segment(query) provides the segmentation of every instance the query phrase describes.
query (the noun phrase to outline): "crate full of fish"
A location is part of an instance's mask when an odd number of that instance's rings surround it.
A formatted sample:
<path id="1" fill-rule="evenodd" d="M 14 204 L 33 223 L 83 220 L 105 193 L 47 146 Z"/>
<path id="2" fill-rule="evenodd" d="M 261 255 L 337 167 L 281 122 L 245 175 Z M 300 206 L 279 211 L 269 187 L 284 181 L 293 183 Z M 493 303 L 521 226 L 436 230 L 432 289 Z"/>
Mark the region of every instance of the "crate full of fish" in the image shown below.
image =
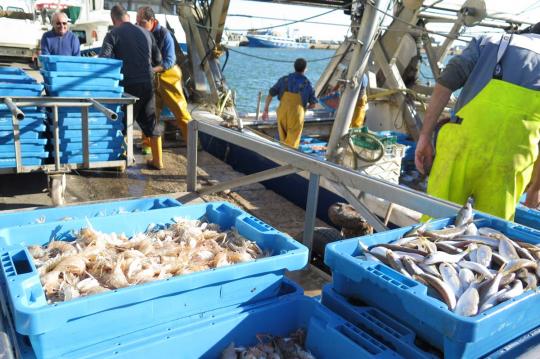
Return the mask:
<path id="1" fill-rule="evenodd" d="M 101 217 L 119 214 L 125 214 L 133 212 L 142 212 L 171 207 L 178 207 L 183 204 L 174 199 L 166 197 L 157 197 L 155 198 L 145 198 L 103 202 L 84 204 L 68 205 L 60 207 L 44 208 L 29 210 L 18 210 L 14 212 L 0 213 L 0 228 L 23 226 L 33 224 L 39 224 L 55 222 L 63 222 L 75 219 L 82 219 L 96 217 Z"/>
<path id="2" fill-rule="evenodd" d="M 205 313 L 203 318 L 195 318 L 191 320 L 164 324 L 136 332 L 69 353 L 66 357 L 81 358 L 100 358 L 109 357 L 134 359 L 151 357 L 196 359 L 201 358 L 215 359 L 260 358 L 399 358 L 394 352 L 374 338 L 338 316 L 323 306 L 315 299 L 296 294 L 290 294 L 240 307 Z"/>
<path id="3" fill-rule="evenodd" d="M 489 216 L 476 215 L 472 220 L 472 211 L 462 211 L 456 218 L 440 219 L 416 227 L 404 228 L 334 243 L 327 246 L 324 261 L 332 270 L 335 290 L 345 296 L 359 299 L 391 315 L 416 331 L 419 336 L 444 352 L 445 357 L 478 357 L 513 339 L 540 324 L 540 297 L 535 289 L 540 271 L 537 263 L 540 253 L 540 232 Z"/>
<path id="4" fill-rule="evenodd" d="M 54 357 L 60 349 L 70 350 L 178 318 L 222 307 L 270 298 L 277 295 L 285 270 L 301 270 L 307 263 L 307 248 L 229 203 L 213 203 L 158 209 L 151 211 L 1 229 L 0 234 L 0 258 L 9 305 L 18 333 L 28 336 L 38 357 Z"/>

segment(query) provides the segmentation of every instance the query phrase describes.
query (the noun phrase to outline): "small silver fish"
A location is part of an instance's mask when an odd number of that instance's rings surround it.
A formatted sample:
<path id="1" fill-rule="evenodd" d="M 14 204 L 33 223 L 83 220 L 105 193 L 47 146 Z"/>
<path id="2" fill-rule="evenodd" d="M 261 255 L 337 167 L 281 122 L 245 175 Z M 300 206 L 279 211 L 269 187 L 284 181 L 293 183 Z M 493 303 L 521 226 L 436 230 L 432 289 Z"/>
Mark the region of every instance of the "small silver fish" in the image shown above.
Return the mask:
<path id="1" fill-rule="evenodd" d="M 457 299 L 463 294 L 460 280 L 457 271 L 450 264 L 446 263 L 441 263 L 439 266 L 439 270 L 441 274 L 443 281 L 449 285 L 455 294 Z"/>
<path id="2" fill-rule="evenodd" d="M 468 316 L 473 316 L 477 314 L 480 301 L 479 295 L 477 290 L 473 287 L 469 287 L 459 298 L 456 304 L 454 311 L 457 315 Z"/>
<path id="3" fill-rule="evenodd" d="M 491 263 L 492 256 L 492 252 L 491 247 L 484 245 L 480 245 L 476 251 L 476 262 L 489 268 Z"/>
<path id="4" fill-rule="evenodd" d="M 480 307 L 479 312 L 480 313 L 485 311 L 499 303 L 499 298 L 509 290 L 508 288 L 503 288 L 498 292 L 488 298 L 484 301 Z"/>
<path id="5" fill-rule="evenodd" d="M 516 297 L 520 295 L 524 292 L 523 285 L 523 283 L 519 280 L 515 280 L 517 281 L 514 281 L 510 289 L 498 298 L 500 304 L 501 303 Z"/>
<path id="6" fill-rule="evenodd" d="M 489 278 L 489 279 L 493 278 L 493 274 L 484 266 L 478 263 L 470 261 L 461 261 L 457 264 L 462 268 L 467 268 L 471 270 L 484 276 L 485 278 Z"/>
<path id="7" fill-rule="evenodd" d="M 418 276 L 420 278 L 435 290 L 451 311 L 456 307 L 456 298 L 455 294 L 449 286 L 444 282 L 438 278 L 429 274 L 425 273 Z"/>
<path id="8" fill-rule="evenodd" d="M 516 259 L 509 261 L 505 267 L 505 271 L 506 273 L 510 273 L 518 271 L 523 268 L 528 268 L 533 270 L 537 270 L 538 266 L 537 262 L 528 260 L 529 259 L 523 259 L 519 258 L 521 259 Z"/>
<path id="9" fill-rule="evenodd" d="M 457 254 L 450 254 L 443 252 L 438 252 L 432 253 L 425 257 L 423 264 L 426 265 L 430 265 L 444 262 L 449 263 L 456 263 L 462 260 L 465 256 L 469 254 L 469 250 L 466 250 L 461 253 Z"/>
<path id="10" fill-rule="evenodd" d="M 418 275 L 419 275 L 425 272 L 415 263 L 415 262 L 412 258 L 408 257 L 403 257 L 402 262 L 405 268 L 411 276 Z"/>
<path id="11" fill-rule="evenodd" d="M 519 257 L 515 248 L 511 241 L 507 238 L 500 238 L 499 241 L 498 251 L 499 253 L 505 260 L 510 261 L 517 259 L 519 259 Z"/>
<path id="12" fill-rule="evenodd" d="M 461 291 L 463 292 L 467 290 L 472 282 L 476 279 L 475 278 L 474 274 L 470 269 L 466 268 L 461 268 L 459 271 L 459 277 L 461 285 Z"/>
<path id="13" fill-rule="evenodd" d="M 472 206 L 470 200 L 467 200 L 467 201 L 464 206 L 460 209 L 457 215 L 454 223 L 456 227 L 458 227 L 462 225 L 471 221 L 472 221 L 473 217 L 473 211 Z"/>

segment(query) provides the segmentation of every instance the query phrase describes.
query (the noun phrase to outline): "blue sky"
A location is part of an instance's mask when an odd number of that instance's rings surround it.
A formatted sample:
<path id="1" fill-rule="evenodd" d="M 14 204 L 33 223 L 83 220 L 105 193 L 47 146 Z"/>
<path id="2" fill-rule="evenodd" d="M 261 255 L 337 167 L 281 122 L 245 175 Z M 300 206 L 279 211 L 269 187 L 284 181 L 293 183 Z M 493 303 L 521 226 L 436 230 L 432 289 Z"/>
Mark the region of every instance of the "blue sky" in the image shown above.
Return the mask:
<path id="1" fill-rule="evenodd" d="M 290 20 L 298 20 L 317 15 L 330 11 L 332 9 L 324 8 L 281 4 L 241 0 L 231 0 L 228 15 L 226 22 L 226 27 L 232 30 L 245 30 L 251 28 L 258 28 L 283 24 L 289 21 L 264 19 L 256 17 L 265 17 Z M 516 0 L 512 1 L 502 0 L 486 0 L 486 4 L 489 14 L 516 14 L 523 12 L 520 16 L 533 22 L 540 21 L 540 0 Z M 288 28 L 292 31 L 296 29 L 300 35 L 310 35 L 317 39 L 334 40 L 341 40 L 347 33 L 347 26 L 333 26 L 321 24 L 299 23 L 277 28 L 276 31 L 286 32 Z M 349 17 L 344 14 L 342 10 L 337 10 L 309 21 L 314 21 L 346 25 L 350 23 Z M 457 6 L 465 2 L 456 0 L 446 0 L 442 3 Z M 425 0 L 423 4 L 430 4 L 435 0 Z M 472 28 L 471 32 L 479 32 L 480 28 Z M 233 15 L 247 15 L 252 17 L 243 17 Z M 440 26 L 435 29 L 440 30 Z"/>

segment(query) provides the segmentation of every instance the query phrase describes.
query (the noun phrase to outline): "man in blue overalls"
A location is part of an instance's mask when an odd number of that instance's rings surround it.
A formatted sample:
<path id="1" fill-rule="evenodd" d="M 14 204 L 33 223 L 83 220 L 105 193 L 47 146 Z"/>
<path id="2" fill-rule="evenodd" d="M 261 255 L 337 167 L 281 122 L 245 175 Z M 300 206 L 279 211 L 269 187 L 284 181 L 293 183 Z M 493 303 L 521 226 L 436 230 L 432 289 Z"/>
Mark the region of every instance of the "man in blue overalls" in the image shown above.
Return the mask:
<path id="1" fill-rule="evenodd" d="M 317 102 L 311 83 L 304 74 L 308 65 L 304 58 L 298 58 L 294 63 L 295 72 L 280 78 L 270 90 L 265 102 L 264 111 L 262 115 L 263 120 L 267 120 L 268 116 L 269 106 L 274 96 L 278 96 L 280 103 L 277 112 L 278 129 L 280 140 L 283 143 L 294 148 L 298 148 L 304 123 L 304 119 L 305 109 L 314 107 Z"/>

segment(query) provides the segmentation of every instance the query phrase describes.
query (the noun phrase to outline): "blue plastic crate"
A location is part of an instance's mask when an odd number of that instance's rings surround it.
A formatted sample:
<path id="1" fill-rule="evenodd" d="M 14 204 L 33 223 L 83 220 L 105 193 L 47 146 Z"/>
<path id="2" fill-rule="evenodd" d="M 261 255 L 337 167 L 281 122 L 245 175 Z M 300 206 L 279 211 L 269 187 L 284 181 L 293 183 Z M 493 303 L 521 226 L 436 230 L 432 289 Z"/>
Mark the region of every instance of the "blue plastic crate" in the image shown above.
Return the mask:
<path id="1" fill-rule="evenodd" d="M 1 74 L 0 77 L 0 83 L 4 83 L 17 84 L 24 83 L 28 84 L 37 83 L 37 81 L 33 78 L 25 74 L 23 75 L 16 74 L 10 75 Z"/>
<path id="2" fill-rule="evenodd" d="M 103 98 L 121 98 L 124 90 L 123 87 L 103 87 L 93 86 L 95 87 L 90 86 L 86 89 L 80 87 L 77 89 L 72 89 L 68 86 L 55 86 L 45 85 L 46 93 L 49 96 L 62 97 Z"/>
<path id="3" fill-rule="evenodd" d="M 234 309 L 239 307 L 235 305 L 231 307 L 226 307 L 210 311 L 203 312 L 193 315 L 172 320 L 166 323 L 164 330 L 168 334 L 174 328 L 180 327 L 206 319 L 224 315 L 230 315 Z M 282 282 L 275 297 L 267 301 L 282 301 L 287 298 L 296 297 L 301 297 L 303 293 L 302 287 L 285 277 Z M 22 359 L 35 359 L 36 356 L 33 349 L 28 341 L 23 336 L 13 333 L 11 338 L 16 347 L 16 350 Z M 79 350 L 69 351 L 62 348 L 58 352 L 58 357 L 69 358 L 81 357 L 84 355 L 81 352 L 91 348 L 107 350 L 107 344 L 99 346 L 95 345 Z M 124 344 L 130 341 L 130 334 L 119 338 Z M 162 329 L 162 326 L 157 326 L 153 329 L 158 330 Z M 118 342 L 113 345 L 119 346 Z M 90 357 L 94 356 L 91 352 Z M 102 356 L 101 352 L 98 357 Z M 236 312 L 240 311 L 237 308 Z"/>
<path id="4" fill-rule="evenodd" d="M 124 147 L 124 140 L 121 136 L 118 140 L 110 141 L 90 142 L 89 145 L 90 153 L 100 153 L 96 150 L 109 149 L 119 149 Z M 60 147 L 61 152 L 81 152 L 83 147 L 82 142 L 61 142 Z"/>
<path id="5" fill-rule="evenodd" d="M 31 128 L 21 128 L 20 131 L 20 136 L 19 134 L 21 140 L 35 140 L 39 139 L 46 129 L 45 125 L 38 125 Z M 13 130 L 0 130 L 0 144 L 13 143 Z"/>
<path id="6" fill-rule="evenodd" d="M 59 117 L 76 117 L 81 118 L 81 109 L 72 107 L 62 107 L 58 109 Z M 96 116 L 103 117 L 106 116 L 94 107 L 89 107 L 89 116 L 92 117 Z M 112 104 L 101 104 L 104 106 L 117 113 L 121 110 L 121 106 Z M 52 113 L 49 112 L 49 113 L 52 118 Z"/>
<path id="7" fill-rule="evenodd" d="M 43 84 L 23 83 L 19 83 L 14 86 L 14 84 L 6 83 L 0 83 L 0 96 L 16 96 L 27 97 L 40 96 L 43 89 Z"/>
<path id="8" fill-rule="evenodd" d="M 44 158 L 40 157 L 23 157 L 22 160 L 22 165 L 25 166 L 39 166 L 43 164 L 44 164 Z M 15 157 L 11 158 L 0 158 L 0 168 L 16 168 L 16 161 Z"/>
<path id="9" fill-rule="evenodd" d="M 400 358 L 392 350 L 376 339 L 338 316 L 323 306 L 315 299 L 299 295 L 291 295 L 258 303 L 225 313 L 213 313 L 212 317 L 201 319 L 195 318 L 189 323 L 178 325 L 171 323 L 130 334 L 87 348 L 66 354 L 66 356 L 81 358 L 102 358 L 106 357 L 125 358 L 149 358 L 147 357 L 192 359 L 199 358 L 220 358 L 222 351 L 234 342 L 235 346 L 246 347 L 258 344 L 257 334 L 267 334 L 281 336 L 288 336 L 300 328 L 306 331 L 305 347 L 317 358 Z"/>
<path id="10" fill-rule="evenodd" d="M 23 154 L 27 152 L 38 152 L 43 151 L 45 147 L 45 143 L 41 144 L 29 143 L 21 143 L 21 150 Z M 3 153 L 10 153 L 14 155 L 15 149 L 14 144 L 9 144 L 5 145 L 1 144 L 0 147 L 0 154 Z M 46 142 L 46 138 L 42 140 Z"/>
<path id="11" fill-rule="evenodd" d="M 178 207 L 183 204 L 174 199 L 166 197 L 158 197 L 156 198 L 146 198 L 103 202 L 99 203 L 81 204 L 50 208 L 43 208 L 31 210 L 20 210 L 15 212 L 5 213 L 0 212 L 0 227 L 4 228 L 8 227 L 21 226 L 32 224 L 45 223 L 106 216 L 135 212 L 144 212 L 163 208 Z"/>
<path id="12" fill-rule="evenodd" d="M 534 358 L 538 357 L 538 351 L 540 348 L 540 326 L 515 339 L 511 342 L 502 346 L 495 351 L 485 356 L 485 359 L 503 359 L 526 358 Z"/>
<path id="13" fill-rule="evenodd" d="M 23 226 L 0 229 L 0 261 L 3 279 L 6 284 L 8 301 L 17 332 L 28 336 L 38 356 L 54 357 L 58 351 L 77 348 L 179 318 L 227 306 L 267 299 L 276 295 L 282 282 L 285 270 L 299 270 L 307 264 L 308 254 L 307 248 L 242 210 L 227 203 L 217 202 L 94 218 Z M 166 225 L 172 223 L 172 218 L 178 217 L 193 219 L 204 218 L 226 230 L 234 226 L 241 235 L 256 242 L 262 249 L 270 252 L 271 256 L 253 261 L 175 277 L 60 303 L 48 305 L 37 272 L 26 245 L 44 245 L 52 239 L 73 240 L 73 232 L 90 225 L 98 231 L 125 233 L 128 237 L 146 230 L 149 225 Z"/>
<path id="14" fill-rule="evenodd" d="M 92 72 L 65 72 L 45 71 L 41 71 L 45 82 L 47 85 L 58 86 L 74 86 L 74 88 L 80 85 L 115 87 L 119 85 L 119 81 L 123 79 L 123 75 L 121 73 L 115 74 L 108 74 L 96 76 L 96 74 Z"/>
<path id="15" fill-rule="evenodd" d="M 522 205 L 518 205 L 516 209 L 514 221 L 519 224 L 538 230 L 540 230 L 540 211 L 526 207 Z"/>
<path id="16" fill-rule="evenodd" d="M 88 133 L 91 140 L 96 141 L 100 141 L 104 138 L 113 137 L 117 137 L 122 136 L 122 132 L 118 130 L 114 129 L 89 129 Z M 82 137 L 82 130 L 78 129 L 79 130 L 67 130 L 60 128 L 59 133 L 61 139 L 69 139 L 73 140 L 77 139 L 80 141 Z M 49 125 L 49 130 L 52 135 L 53 126 Z"/>
<path id="17" fill-rule="evenodd" d="M 23 110 L 25 117 L 22 121 L 21 119 L 20 122 L 34 120 L 43 120 L 47 118 L 46 114 L 43 112 L 35 112 L 25 111 Z M 11 124 L 12 120 L 12 116 L 11 113 L 3 114 L 5 113 L 0 113 L 0 124 L 6 123 L 7 122 Z"/>
<path id="18" fill-rule="evenodd" d="M 540 313 L 540 295 L 535 291 L 527 291 L 520 296 L 493 307 L 473 317 L 463 317 L 452 313 L 442 301 L 430 295 L 426 286 L 416 281 L 409 279 L 392 269 L 382 264 L 355 258 L 362 253 L 358 245 L 359 240 L 368 247 L 380 243 L 388 243 L 398 239 L 411 228 L 407 227 L 358 238 L 341 241 L 326 245 L 325 262 L 332 270 L 335 291 L 343 295 L 359 299 L 397 318 L 404 324 L 415 330 L 420 337 L 444 352 L 445 357 L 477 357 L 488 353 L 504 343 L 538 326 Z M 533 243 L 540 243 L 540 232 L 489 216 L 475 215 L 477 227 L 487 226 L 497 229 L 511 238 Z M 454 218 L 436 220 L 430 224 L 430 228 L 442 228 L 453 223 Z"/>
<path id="19" fill-rule="evenodd" d="M 43 55 L 39 57 L 45 71 L 72 72 L 89 72 L 93 73 L 95 77 L 106 76 L 120 74 L 122 64 L 122 60 L 103 58 L 66 56 Z"/>
<path id="20" fill-rule="evenodd" d="M 89 162 L 104 162 L 115 161 L 124 159 L 122 151 L 117 153 L 104 154 L 94 153 L 89 153 Z M 71 155 L 61 154 L 60 158 L 60 162 L 66 164 L 83 164 L 84 160 L 82 155 Z"/>
<path id="21" fill-rule="evenodd" d="M 105 115 L 99 114 L 93 114 L 88 117 L 88 121 L 90 126 L 108 125 L 114 125 L 123 124 L 124 112 L 120 111 L 116 113 L 118 117 L 115 121 L 108 119 Z M 59 116 L 59 123 L 63 126 L 72 126 L 77 125 L 80 127 L 82 124 L 82 120 L 81 116 Z"/>
<path id="22" fill-rule="evenodd" d="M 44 147 L 39 147 L 41 148 L 37 151 L 22 151 L 21 155 L 23 159 L 28 157 L 39 158 L 47 158 L 49 155 L 48 151 L 45 151 Z M 14 159 L 15 157 L 15 152 L 14 147 L 12 152 L 0 152 L 0 159 Z"/>
<path id="23" fill-rule="evenodd" d="M 396 320 L 390 317 L 374 307 L 362 306 L 357 306 L 348 302 L 346 298 L 341 295 L 334 290 L 331 284 L 328 284 L 323 287 L 321 300 L 322 304 L 362 330 L 377 338 L 383 343 L 394 350 L 400 357 L 413 359 L 422 358 L 436 358 L 437 356 L 422 350 L 416 344 L 416 333 Z"/>
<path id="24" fill-rule="evenodd" d="M 20 68 L 16 67 L 12 67 L 0 66 L 0 76 L 4 75 L 16 75 L 27 74 Z"/>
<path id="25" fill-rule="evenodd" d="M 42 132 L 41 130 L 44 124 L 43 119 L 26 119 L 19 121 L 19 130 L 26 132 L 31 131 Z M 11 121 L 0 121 L 0 131 L 8 131 L 13 133 L 13 125 Z"/>

